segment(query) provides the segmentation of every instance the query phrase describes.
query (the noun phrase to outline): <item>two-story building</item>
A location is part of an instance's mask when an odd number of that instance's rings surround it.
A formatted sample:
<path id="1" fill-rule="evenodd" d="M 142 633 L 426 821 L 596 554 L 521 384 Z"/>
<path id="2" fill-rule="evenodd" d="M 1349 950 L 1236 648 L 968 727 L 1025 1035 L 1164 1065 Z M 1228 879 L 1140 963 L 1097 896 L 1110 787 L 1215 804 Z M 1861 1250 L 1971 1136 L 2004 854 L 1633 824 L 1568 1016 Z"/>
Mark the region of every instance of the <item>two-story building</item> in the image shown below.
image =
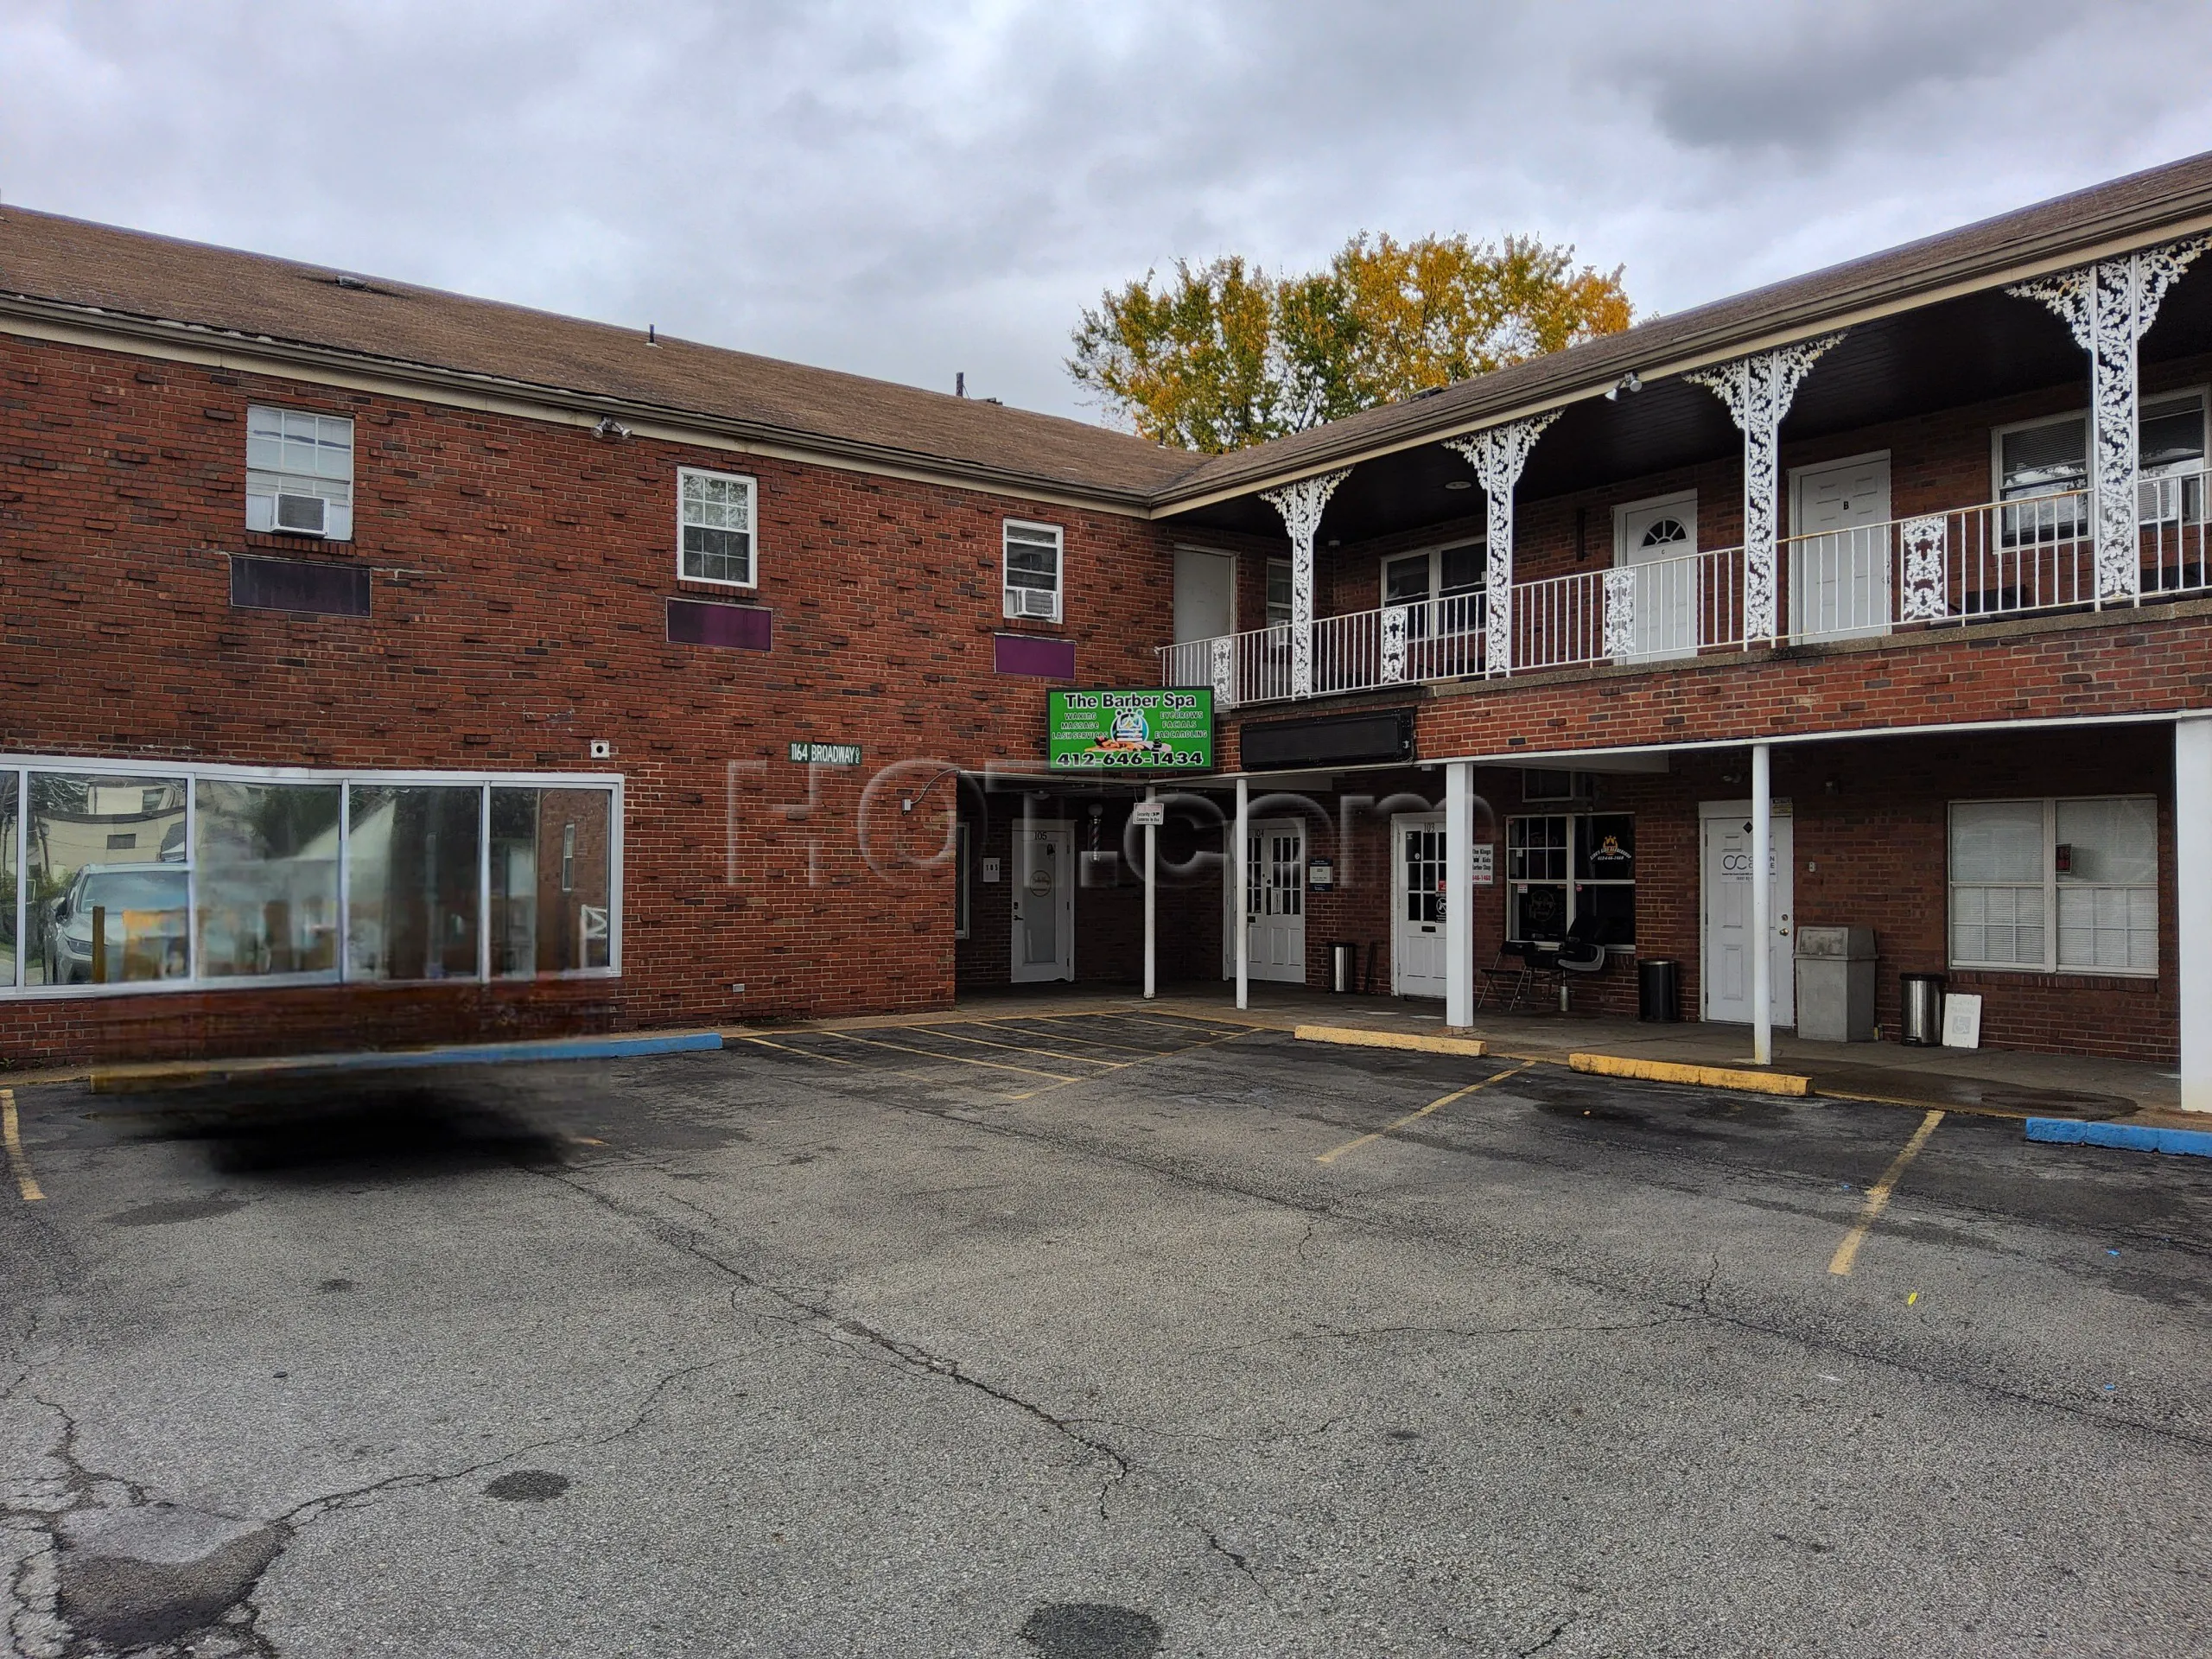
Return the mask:
<path id="1" fill-rule="evenodd" d="M 0 232 L 0 1053 L 172 1052 L 690 1023 L 948 1004 L 960 989 L 1012 981 L 1134 978 L 1143 945 L 1135 783 L 1056 778 L 1043 763 L 1047 687 L 1203 687 L 1220 711 L 1215 773 L 1161 779 L 1157 949 L 1163 977 L 1320 982 L 1327 945 L 1352 943 L 1365 987 L 1440 1000 L 1455 1024 L 1577 953 L 1576 1006 L 1630 1012 L 1642 960 L 1674 960 L 1688 1017 L 1788 1027 L 1799 925 L 1872 929 L 1883 1029 L 1897 1033 L 1901 974 L 1934 973 L 1981 999 L 1984 1042 L 2181 1063 L 2190 1103 L 2212 1105 L 2212 905 L 2199 838 L 2212 836 L 2212 589 L 2204 550 L 2207 393 L 2212 363 L 2212 158 L 2196 158 L 1751 294 L 1233 455 L 1199 458 L 1073 423 L 389 283 L 6 209 Z"/>

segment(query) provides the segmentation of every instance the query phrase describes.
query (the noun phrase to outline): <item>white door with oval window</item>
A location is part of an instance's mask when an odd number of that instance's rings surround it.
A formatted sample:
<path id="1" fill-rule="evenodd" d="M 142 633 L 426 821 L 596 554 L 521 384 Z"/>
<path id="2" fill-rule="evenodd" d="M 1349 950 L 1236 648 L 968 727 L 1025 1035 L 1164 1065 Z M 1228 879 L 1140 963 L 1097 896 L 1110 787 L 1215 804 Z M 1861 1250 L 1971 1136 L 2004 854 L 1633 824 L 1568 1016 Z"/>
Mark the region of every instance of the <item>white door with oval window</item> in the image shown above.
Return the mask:
<path id="1" fill-rule="evenodd" d="M 1071 826 L 1065 823 L 1031 822 L 1014 824 L 1011 979 L 1017 982 L 1073 980 L 1074 885 Z"/>
<path id="2" fill-rule="evenodd" d="M 1395 995 L 1442 997 L 1446 995 L 1445 821 L 1442 814 L 1395 817 L 1393 820 L 1395 931 L 1393 943 L 1393 988 Z"/>
<path id="3" fill-rule="evenodd" d="M 1701 1017 L 1709 1021 L 1751 1024 L 1753 1020 L 1751 969 L 1756 945 L 1751 929 L 1751 832 L 1749 802 L 1701 803 L 1702 858 Z M 1773 803 L 1770 854 L 1771 891 L 1768 949 L 1771 976 L 1771 1019 L 1777 1027 L 1794 1027 L 1793 823 L 1787 801 Z"/>
<path id="4" fill-rule="evenodd" d="M 1628 504 L 1615 510 L 1616 564 L 1636 572 L 1631 591 L 1635 612 L 1630 658 L 1643 660 L 1694 655 L 1700 645 L 1700 582 L 1696 537 L 1696 496 L 1694 493 Z"/>
<path id="5" fill-rule="evenodd" d="M 1303 984 L 1306 981 L 1306 842 L 1304 824 L 1294 820 L 1257 820 L 1249 823 L 1246 925 L 1249 938 L 1249 976 L 1252 979 Z M 1224 977 L 1235 977 L 1235 916 L 1233 869 L 1225 874 Z"/>

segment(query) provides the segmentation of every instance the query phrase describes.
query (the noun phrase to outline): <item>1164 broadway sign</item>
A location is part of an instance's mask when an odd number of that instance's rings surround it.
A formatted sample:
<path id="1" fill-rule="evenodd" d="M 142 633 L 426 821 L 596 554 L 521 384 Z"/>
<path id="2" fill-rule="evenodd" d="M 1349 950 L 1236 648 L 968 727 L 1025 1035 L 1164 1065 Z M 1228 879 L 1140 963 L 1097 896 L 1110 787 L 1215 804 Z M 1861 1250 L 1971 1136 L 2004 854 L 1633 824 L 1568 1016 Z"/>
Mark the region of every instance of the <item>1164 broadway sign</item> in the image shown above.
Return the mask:
<path id="1" fill-rule="evenodd" d="M 1048 693 L 1049 766 L 1053 772 L 1103 770 L 1207 772 L 1213 766 L 1213 694 L 1210 689 L 1141 689 L 1137 690 L 1054 690 Z"/>

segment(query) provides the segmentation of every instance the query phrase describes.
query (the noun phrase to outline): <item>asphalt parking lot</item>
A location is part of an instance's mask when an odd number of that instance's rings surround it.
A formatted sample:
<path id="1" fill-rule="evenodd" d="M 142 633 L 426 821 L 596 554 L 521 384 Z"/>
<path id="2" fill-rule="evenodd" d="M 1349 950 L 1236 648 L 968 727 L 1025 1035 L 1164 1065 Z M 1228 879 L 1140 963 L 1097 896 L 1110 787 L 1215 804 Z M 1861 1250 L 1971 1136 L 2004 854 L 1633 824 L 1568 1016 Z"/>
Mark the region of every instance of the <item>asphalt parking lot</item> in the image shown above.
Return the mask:
<path id="1" fill-rule="evenodd" d="M 0 1555 L 11 1651 L 40 1656 L 1004 1655 L 2200 1655 L 2212 1649 L 2207 1248 L 2212 1165 L 2024 1142 L 2017 1122 L 1612 1082 L 1516 1062 L 1328 1047 L 1193 1020 L 1131 1016 L 978 1020 L 735 1043 L 723 1052 L 115 1096 L 60 1085 L 16 1090 L 21 1153 L 0 1195 Z"/>

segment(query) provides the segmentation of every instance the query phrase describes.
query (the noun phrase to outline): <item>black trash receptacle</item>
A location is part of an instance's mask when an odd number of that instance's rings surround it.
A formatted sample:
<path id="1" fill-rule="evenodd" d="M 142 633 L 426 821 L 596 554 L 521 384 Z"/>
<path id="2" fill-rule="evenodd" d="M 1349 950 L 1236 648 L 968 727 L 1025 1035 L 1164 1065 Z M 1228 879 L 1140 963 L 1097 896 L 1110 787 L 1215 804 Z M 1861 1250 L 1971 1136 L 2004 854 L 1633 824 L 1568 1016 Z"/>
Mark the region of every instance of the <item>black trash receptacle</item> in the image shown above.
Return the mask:
<path id="1" fill-rule="evenodd" d="M 1652 958 L 1638 962 L 1639 1020 L 1649 1022 L 1679 1022 L 1679 995 L 1680 964 L 1675 959 Z"/>
<path id="2" fill-rule="evenodd" d="M 1332 942 L 1329 946 L 1331 966 L 1329 985 L 1332 992 L 1340 994 L 1351 993 L 1357 988 L 1356 969 L 1357 944 L 1351 942 Z"/>
<path id="3" fill-rule="evenodd" d="M 1942 1046 L 1945 976 L 1936 973 L 1905 973 L 1900 976 L 1901 991 L 1900 1039 L 1904 1045 L 1934 1046 Z"/>

